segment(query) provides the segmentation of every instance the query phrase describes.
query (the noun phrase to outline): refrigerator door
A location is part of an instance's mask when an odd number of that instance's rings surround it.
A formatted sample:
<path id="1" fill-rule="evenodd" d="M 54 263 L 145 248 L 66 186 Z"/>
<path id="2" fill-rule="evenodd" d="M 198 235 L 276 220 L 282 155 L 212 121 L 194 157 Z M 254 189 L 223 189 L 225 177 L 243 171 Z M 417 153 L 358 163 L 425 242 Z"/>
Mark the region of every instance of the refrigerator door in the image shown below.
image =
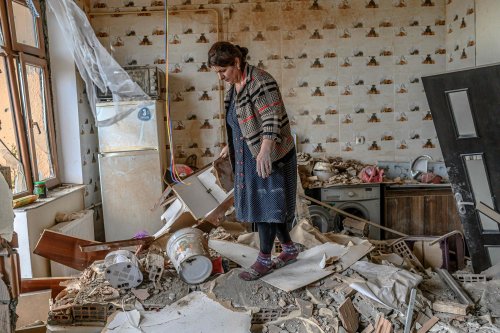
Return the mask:
<path id="1" fill-rule="evenodd" d="M 99 149 L 101 153 L 130 151 L 131 150 L 154 149 L 158 149 L 160 144 L 161 130 L 160 126 L 164 125 L 163 112 L 163 103 L 158 101 L 133 101 L 129 102 L 121 102 L 97 103 L 97 120 L 101 122 L 122 114 L 124 118 L 108 126 L 99 126 L 98 132 L 99 144 Z"/>
<path id="2" fill-rule="evenodd" d="M 163 189 L 162 171 L 160 160 L 160 153 L 156 150 L 144 150 L 121 153 L 111 153 L 99 154 L 99 161 L 104 221 L 106 242 L 131 238 L 138 232 L 147 231 L 151 236 L 162 227 L 161 219 L 162 209 L 151 211 L 157 199 L 162 195 Z"/>

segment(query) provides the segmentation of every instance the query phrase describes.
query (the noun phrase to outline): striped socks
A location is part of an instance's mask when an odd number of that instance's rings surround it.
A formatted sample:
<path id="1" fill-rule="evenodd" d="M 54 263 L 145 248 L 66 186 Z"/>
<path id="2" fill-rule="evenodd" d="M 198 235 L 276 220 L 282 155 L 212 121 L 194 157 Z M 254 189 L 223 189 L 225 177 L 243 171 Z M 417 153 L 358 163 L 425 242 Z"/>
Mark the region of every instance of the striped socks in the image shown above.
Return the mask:
<path id="1" fill-rule="evenodd" d="M 297 248 L 293 242 L 294 241 L 289 241 L 289 242 L 281 244 L 284 253 L 291 255 L 298 255 L 298 251 Z"/>
<path id="2" fill-rule="evenodd" d="M 268 268 L 271 267 L 272 263 L 271 254 L 265 254 L 261 252 L 260 251 L 256 261 L 257 262 L 263 266 Z"/>

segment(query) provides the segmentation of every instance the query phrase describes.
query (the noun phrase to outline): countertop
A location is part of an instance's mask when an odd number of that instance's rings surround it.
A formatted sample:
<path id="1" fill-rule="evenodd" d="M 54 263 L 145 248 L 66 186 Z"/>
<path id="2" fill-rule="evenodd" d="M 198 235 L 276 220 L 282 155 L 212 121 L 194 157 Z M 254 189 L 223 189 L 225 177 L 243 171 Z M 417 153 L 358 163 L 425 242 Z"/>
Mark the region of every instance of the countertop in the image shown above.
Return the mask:
<path id="1" fill-rule="evenodd" d="M 407 184 L 393 183 L 383 183 L 386 188 L 401 189 L 406 189 L 404 188 L 412 189 L 416 189 L 420 188 L 424 189 L 441 188 L 451 188 L 451 183 L 430 184 L 424 183 L 411 183 Z"/>
<path id="2" fill-rule="evenodd" d="M 399 189 L 406 189 L 404 188 L 413 189 L 420 188 L 424 189 L 441 188 L 451 188 L 451 183 L 430 184 L 424 183 L 408 183 L 386 182 L 379 183 L 366 183 L 344 184 L 329 184 L 325 186 L 315 188 L 319 188 L 342 187 L 352 187 L 375 186 L 380 185 L 386 188 Z"/>

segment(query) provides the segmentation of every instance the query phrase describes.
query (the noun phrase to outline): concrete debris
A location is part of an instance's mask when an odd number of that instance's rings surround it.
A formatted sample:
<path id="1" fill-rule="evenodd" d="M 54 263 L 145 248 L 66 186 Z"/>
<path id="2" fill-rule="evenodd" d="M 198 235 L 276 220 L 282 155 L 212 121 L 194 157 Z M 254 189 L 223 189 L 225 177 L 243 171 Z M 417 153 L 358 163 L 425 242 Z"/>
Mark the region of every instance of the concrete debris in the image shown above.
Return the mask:
<path id="1" fill-rule="evenodd" d="M 412 331 L 437 333 L 452 332 L 500 332 L 500 280 L 473 275 L 470 266 L 457 273 L 457 281 L 475 304 L 468 312 L 445 313 L 439 304 L 449 306 L 459 302 L 452 290 L 430 269 L 423 271 L 421 265 L 411 257 L 401 240 L 369 242 L 361 238 L 328 233 L 324 235 L 311 227 L 307 220 L 302 220 L 291 233 L 294 241 L 300 240 L 307 250 L 301 253 L 300 267 L 294 268 L 292 264 L 275 271 L 278 275 L 272 280 L 272 274 L 255 281 L 244 282 L 237 277 L 241 269 L 225 265 L 226 272 L 212 276 L 207 282 L 197 285 L 189 285 L 183 282 L 171 266 L 162 248 L 152 246 L 137 253 L 144 280 L 136 289 L 115 289 L 106 281 L 102 262 L 97 261 L 81 273 L 79 278 L 65 283 L 66 288 L 51 303 L 48 323 L 63 325 L 96 323 L 107 324 L 103 332 L 181 332 L 248 332 L 263 333 L 384 332 L 403 332 L 407 316 L 410 290 L 416 288 L 412 325 Z M 227 224 L 228 230 L 222 225 L 209 232 L 212 260 L 236 262 L 245 267 L 252 263 L 257 253 L 254 248 L 237 243 L 238 237 L 254 242 L 256 237 L 245 232 L 236 225 Z M 336 255 L 335 262 L 321 269 L 318 264 L 325 253 L 325 260 Z M 315 270 L 323 274 L 313 277 L 309 274 Z M 395 254 L 394 244 L 398 244 L 399 254 Z M 308 251 L 315 255 L 308 256 Z"/>
<path id="2" fill-rule="evenodd" d="M 340 157 L 328 158 L 329 159 L 313 158 L 308 154 L 302 152 L 297 154 L 297 161 L 300 179 L 303 187 L 306 188 L 311 188 L 326 187 L 338 184 L 359 184 L 363 182 L 358 176 L 361 170 L 368 165 L 356 160 L 344 160 Z"/>

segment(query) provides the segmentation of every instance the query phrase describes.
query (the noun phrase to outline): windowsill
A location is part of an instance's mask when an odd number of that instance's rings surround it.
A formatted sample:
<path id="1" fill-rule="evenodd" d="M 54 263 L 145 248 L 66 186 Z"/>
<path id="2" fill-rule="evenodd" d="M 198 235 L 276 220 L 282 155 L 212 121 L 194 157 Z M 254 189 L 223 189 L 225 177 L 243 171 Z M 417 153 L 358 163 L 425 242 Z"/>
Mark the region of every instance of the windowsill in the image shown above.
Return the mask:
<path id="1" fill-rule="evenodd" d="M 14 209 L 14 212 L 23 212 L 40 207 L 56 200 L 67 195 L 77 191 L 85 189 L 85 185 L 77 184 L 63 184 L 60 186 L 55 188 L 48 191 L 48 197 L 41 199 L 40 198 L 36 201 L 28 205 Z"/>

